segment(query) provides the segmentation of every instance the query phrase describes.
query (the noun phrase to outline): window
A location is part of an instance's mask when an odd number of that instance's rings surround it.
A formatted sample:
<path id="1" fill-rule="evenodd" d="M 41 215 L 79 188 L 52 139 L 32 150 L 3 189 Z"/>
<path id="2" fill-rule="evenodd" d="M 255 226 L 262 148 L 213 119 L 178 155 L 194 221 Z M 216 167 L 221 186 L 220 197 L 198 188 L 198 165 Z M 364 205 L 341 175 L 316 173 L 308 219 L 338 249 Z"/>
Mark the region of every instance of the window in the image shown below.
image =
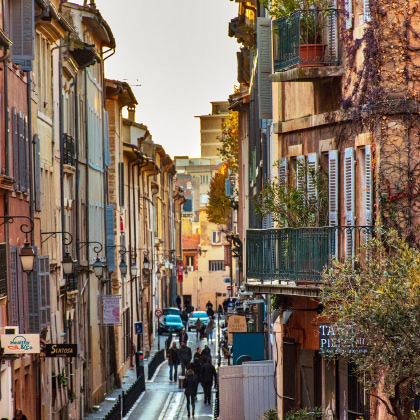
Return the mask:
<path id="1" fill-rule="evenodd" d="M 12 130 L 13 152 L 13 171 L 16 188 L 22 192 L 28 192 L 29 186 L 29 177 L 28 166 L 29 150 L 27 134 L 28 132 L 28 124 L 27 117 L 13 107 L 12 112 Z"/>
<path id="2" fill-rule="evenodd" d="M 192 212 L 193 210 L 193 202 L 191 197 L 185 197 L 186 200 L 184 204 L 183 205 L 183 211 L 186 212 Z"/>
<path id="3" fill-rule="evenodd" d="M 186 189 L 192 189 L 192 184 L 189 180 L 187 183 L 186 181 Z"/>
<path id="4" fill-rule="evenodd" d="M 194 256 L 186 256 L 186 264 L 187 268 L 189 271 L 193 271 L 194 269 Z"/>
<path id="5" fill-rule="evenodd" d="M 209 184 L 209 175 L 201 175 L 201 184 Z"/>
<path id="6" fill-rule="evenodd" d="M 224 271 L 224 260 L 210 260 L 209 263 L 209 271 Z"/>
<path id="7" fill-rule="evenodd" d="M 209 201 L 209 195 L 207 194 L 201 194 L 200 197 L 200 203 L 203 204 L 207 204 Z"/>
<path id="8" fill-rule="evenodd" d="M 217 231 L 213 231 L 212 234 L 212 244 L 220 244 L 221 242 L 221 232 Z"/>

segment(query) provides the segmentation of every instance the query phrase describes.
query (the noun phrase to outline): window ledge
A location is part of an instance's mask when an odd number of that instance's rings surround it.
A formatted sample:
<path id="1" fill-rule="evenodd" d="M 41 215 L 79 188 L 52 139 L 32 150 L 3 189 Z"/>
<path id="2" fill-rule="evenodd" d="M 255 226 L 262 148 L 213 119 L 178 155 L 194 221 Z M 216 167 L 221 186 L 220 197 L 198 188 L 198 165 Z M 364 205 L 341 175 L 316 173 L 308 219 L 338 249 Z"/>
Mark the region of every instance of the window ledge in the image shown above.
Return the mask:
<path id="1" fill-rule="evenodd" d="M 319 67 L 298 67 L 282 72 L 275 73 L 270 75 L 269 79 L 271 83 L 278 82 L 303 81 L 308 81 L 314 79 L 320 78 L 335 77 L 342 77 L 344 74 L 344 66 L 321 66 Z"/>

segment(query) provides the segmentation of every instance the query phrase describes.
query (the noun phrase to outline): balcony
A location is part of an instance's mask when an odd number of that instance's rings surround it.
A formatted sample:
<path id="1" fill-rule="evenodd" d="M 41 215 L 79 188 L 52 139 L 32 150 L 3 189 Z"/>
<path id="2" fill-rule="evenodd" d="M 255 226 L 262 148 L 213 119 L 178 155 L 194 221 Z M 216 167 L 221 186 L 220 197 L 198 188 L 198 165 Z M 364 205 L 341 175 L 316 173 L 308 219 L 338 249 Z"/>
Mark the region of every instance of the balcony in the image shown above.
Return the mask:
<path id="1" fill-rule="evenodd" d="M 262 283 L 278 283 L 292 281 L 299 284 L 316 284 L 321 282 L 323 269 L 331 267 L 334 257 L 343 260 L 359 252 L 360 245 L 364 244 L 373 231 L 373 227 L 363 226 L 349 226 L 347 227 L 329 227 L 287 228 L 260 230 L 248 230 L 246 240 L 246 269 L 247 281 L 258 280 Z"/>
<path id="2" fill-rule="evenodd" d="M 73 138 L 73 137 L 68 134 L 64 133 L 63 136 L 63 163 L 66 165 L 75 166 L 75 142 Z"/>
<path id="3" fill-rule="evenodd" d="M 315 9 L 313 10 L 304 10 L 298 11 L 288 16 L 277 19 L 273 21 L 273 30 L 274 34 L 273 47 L 274 71 L 279 72 L 298 67 L 311 67 L 334 66 L 339 65 L 338 42 L 338 9 L 331 9 L 319 10 Z"/>

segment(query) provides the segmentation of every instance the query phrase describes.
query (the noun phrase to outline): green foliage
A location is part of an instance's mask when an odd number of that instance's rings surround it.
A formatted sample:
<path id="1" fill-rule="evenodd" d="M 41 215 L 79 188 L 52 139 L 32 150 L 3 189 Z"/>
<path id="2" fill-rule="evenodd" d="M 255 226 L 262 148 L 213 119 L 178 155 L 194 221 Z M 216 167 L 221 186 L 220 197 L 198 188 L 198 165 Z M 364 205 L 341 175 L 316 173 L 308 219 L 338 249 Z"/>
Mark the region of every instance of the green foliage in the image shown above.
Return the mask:
<path id="1" fill-rule="evenodd" d="M 239 148 L 238 135 L 238 112 L 230 110 L 228 119 L 223 121 L 222 126 L 223 134 L 222 138 L 219 138 L 222 144 L 222 148 L 218 149 L 219 156 L 223 161 L 227 162 L 228 169 L 230 169 L 232 174 L 238 173 L 238 152 Z M 238 90 L 235 86 L 235 92 Z"/>
<path id="2" fill-rule="evenodd" d="M 260 415 L 260 420 L 278 420 L 277 410 L 275 409 L 269 409 L 268 411 L 264 412 L 264 413 L 261 417 Z"/>
<path id="3" fill-rule="evenodd" d="M 325 272 L 323 276 L 325 284 L 321 289 L 322 303 L 324 307 L 323 315 L 335 321 L 334 328 L 336 349 L 328 357 L 334 357 L 337 353 L 355 365 L 355 373 L 362 378 L 367 389 L 378 387 L 389 400 L 394 414 L 399 420 L 410 420 L 413 403 L 415 385 L 420 383 L 420 331 L 418 327 L 420 320 L 420 251 L 409 247 L 405 241 L 397 236 L 394 230 L 371 240 L 363 247 L 361 254 L 364 258 L 343 262 L 335 262 L 332 269 Z"/>
<path id="4" fill-rule="evenodd" d="M 210 181 L 209 197 L 209 201 L 206 209 L 209 222 L 221 225 L 227 225 L 229 224 L 231 212 L 230 199 L 225 193 L 225 180 L 228 176 L 227 173 L 227 169 L 223 173 L 218 171 Z"/>
<path id="5" fill-rule="evenodd" d="M 324 171 L 311 169 L 307 163 L 301 164 L 298 160 L 297 164 L 301 187 L 297 186 L 298 182 L 295 171 L 293 178 L 289 184 L 286 180 L 275 177 L 273 181 L 269 181 L 258 197 L 251 199 L 254 204 L 256 212 L 262 216 L 273 215 L 274 219 L 278 223 L 280 227 L 315 227 L 328 225 L 328 174 Z M 306 181 L 315 188 L 316 194 L 311 192 Z"/>
<path id="6" fill-rule="evenodd" d="M 298 408 L 290 410 L 285 416 L 285 420 L 315 420 L 322 417 L 322 408 L 316 407 L 315 407 L 311 409 L 309 408 Z"/>

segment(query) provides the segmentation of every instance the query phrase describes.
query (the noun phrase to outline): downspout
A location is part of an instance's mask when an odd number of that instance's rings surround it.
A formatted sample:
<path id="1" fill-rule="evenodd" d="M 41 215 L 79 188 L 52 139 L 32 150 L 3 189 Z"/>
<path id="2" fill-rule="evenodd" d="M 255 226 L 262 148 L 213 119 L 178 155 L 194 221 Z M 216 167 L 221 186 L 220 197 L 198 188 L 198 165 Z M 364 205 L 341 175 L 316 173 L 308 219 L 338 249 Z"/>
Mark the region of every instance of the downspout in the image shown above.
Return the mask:
<path id="1" fill-rule="evenodd" d="M 31 111 L 32 107 L 31 104 L 32 100 L 31 99 L 31 71 L 26 72 L 27 78 L 27 97 L 28 119 L 28 144 L 29 154 L 28 159 L 30 179 L 30 187 L 29 185 L 30 191 L 30 217 L 32 221 L 34 217 L 34 193 L 33 195 L 34 178 L 32 173 L 33 159 L 33 147 L 30 146 L 35 143 L 32 140 L 32 131 L 31 122 L 32 124 Z M 31 234 L 31 246 L 34 246 L 34 236 L 35 235 Z"/>

